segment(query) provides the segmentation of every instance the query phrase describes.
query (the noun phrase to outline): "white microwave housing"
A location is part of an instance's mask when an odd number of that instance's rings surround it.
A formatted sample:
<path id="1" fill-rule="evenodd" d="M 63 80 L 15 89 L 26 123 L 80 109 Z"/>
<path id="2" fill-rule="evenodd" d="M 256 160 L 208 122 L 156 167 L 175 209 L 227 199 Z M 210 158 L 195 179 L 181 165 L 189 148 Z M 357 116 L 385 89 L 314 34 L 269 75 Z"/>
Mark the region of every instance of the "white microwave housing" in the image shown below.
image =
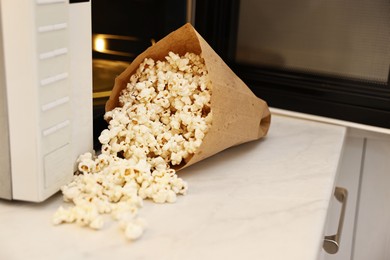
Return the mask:
<path id="1" fill-rule="evenodd" d="M 92 126 L 92 62 L 91 39 L 91 1 L 75 1 L 71 3 L 67 0 L 0 0 L 0 147 L 0 198 L 38 202 L 44 200 L 58 191 L 60 187 L 71 180 L 76 166 L 76 160 L 79 154 L 92 150 L 93 145 Z"/>

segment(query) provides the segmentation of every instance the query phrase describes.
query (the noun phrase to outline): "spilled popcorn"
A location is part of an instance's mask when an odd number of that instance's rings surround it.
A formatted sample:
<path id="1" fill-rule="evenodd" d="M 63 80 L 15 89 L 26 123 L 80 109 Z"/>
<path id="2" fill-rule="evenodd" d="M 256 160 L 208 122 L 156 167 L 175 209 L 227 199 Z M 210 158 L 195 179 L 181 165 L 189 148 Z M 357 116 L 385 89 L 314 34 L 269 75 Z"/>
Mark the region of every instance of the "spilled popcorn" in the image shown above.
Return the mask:
<path id="1" fill-rule="evenodd" d="M 203 59 L 199 55 L 188 53 L 181 57 L 171 51 L 164 62 L 147 58 L 142 62 L 119 97 L 120 106 L 105 113 L 105 119 L 109 121 L 108 129 L 103 130 L 99 138 L 102 147 L 99 156 L 86 153 L 78 157 L 78 173 L 71 182 L 61 188 L 64 200 L 74 204 L 68 208 L 60 207 L 53 216 L 53 224 L 74 223 L 94 229 L 102 229 L 106 220 L 105 216 L 110 215 L 113 220 L 118 221 L 127 238 L 134 240 L 141 236 L 146 226 L 146 222 L 138 216 L 138 211 L 142 207 L 144 199 L 149 199 L 156 203 L 174 203 L 179 195 L 186 195 L 187 183 L 177 176 L 174 168 L 187 162 L 199 147 L 211 124 L 212 116 L 210 105 L 211 85 Z"/>

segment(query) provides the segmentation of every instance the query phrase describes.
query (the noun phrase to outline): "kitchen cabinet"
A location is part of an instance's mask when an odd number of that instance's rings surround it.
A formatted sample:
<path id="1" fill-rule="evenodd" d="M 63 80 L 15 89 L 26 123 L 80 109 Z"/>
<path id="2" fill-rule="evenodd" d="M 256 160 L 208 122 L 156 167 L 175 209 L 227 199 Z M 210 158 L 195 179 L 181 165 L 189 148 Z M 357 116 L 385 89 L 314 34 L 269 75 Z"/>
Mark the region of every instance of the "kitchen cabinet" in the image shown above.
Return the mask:
<path id="1" fill-rule="evenodd" d="M 363 260 L 367 259 L 384 260 L 390 259 L 390 191 L 389 187 L 390 181 L 390 136 L 387 135 L 352 129 L 349 129 L 346 139 L 335 186 L 340 186 L 348 189 L 348 200 L 346 210 L 343 230 L 342 232 L 339 251 L 335 254 L 326 254 L 323 249 L 318 259 L 325 260 Z M 332 234 L 336 232 L 340 210 L 340 205 L 333 199 L 328 214 L 328 222 L 325 230 L 325 234 Z"/>
<path id="2" fill-rule="evenodd" d="M 362 167 L 362 178 L 361 182 L 359 207 L 357 208 L 356 231 L 355 241 L 353 253 L 353 260 L 363 260 L 367 259 L 386 260 L 390 259 L 390 186 L 390 138 L 378 137 L 366 138 L 365 152 L 365 156 Z"/>

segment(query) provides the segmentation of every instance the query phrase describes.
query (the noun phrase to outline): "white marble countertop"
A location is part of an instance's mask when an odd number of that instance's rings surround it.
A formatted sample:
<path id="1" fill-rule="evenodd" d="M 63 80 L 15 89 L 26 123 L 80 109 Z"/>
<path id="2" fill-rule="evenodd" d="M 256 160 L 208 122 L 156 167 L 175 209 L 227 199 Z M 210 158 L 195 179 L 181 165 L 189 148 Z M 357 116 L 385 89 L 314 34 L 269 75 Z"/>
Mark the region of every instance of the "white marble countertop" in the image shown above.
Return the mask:
<path id="1" fill-rule="evenodd" d="M 147 220 L 149 225 L 145 233 L 138 241 L 132 242 L 126 240 L 122 232 L 115 223 L 105 226 L 103 230 L 96 231 L 74 225 L 52 226 L 51 218 L 57 207 L 63 203 L 61 195 L 57 194 L 47 201 L 39 204 L 0 200 L 0 259 L 73 259 L 156 259 L 160 260 L 191 259 L 230 259 L 315 260 L 322 247 L 323 232 L 329 202 L 333 192 L 333 187 L 346 130 L 345 127 L 279 116 L 274 116 L 268 136 L 264 139 L 229 149 L 186 169 L 179 173 L 189 184 L 189 195 L 179 197 L 176 203 L 159 205 L 147 202 L 139 214 Z"/>

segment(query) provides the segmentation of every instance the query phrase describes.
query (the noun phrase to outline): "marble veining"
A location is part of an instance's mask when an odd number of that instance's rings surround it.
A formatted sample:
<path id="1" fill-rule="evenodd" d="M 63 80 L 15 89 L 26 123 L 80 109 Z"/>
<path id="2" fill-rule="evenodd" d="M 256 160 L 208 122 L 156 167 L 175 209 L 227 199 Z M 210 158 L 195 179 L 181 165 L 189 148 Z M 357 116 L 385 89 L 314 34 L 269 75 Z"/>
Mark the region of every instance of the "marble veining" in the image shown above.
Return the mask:
<path id="1" fill-rule="evenodd" d="M 189 183 L 188 195 L 178 198 L 177 203 L 160 205 L 146 202 L 139 214 L 149 222 L 148 229 L 140 240 L 133 242 L 127 241 L 115 223 L 109 224 L 100 231 L 95 231 L 73 225 L 51 226 L 51 217 L 57 207 L 63 203 L 59 193 L 45 202 L 37 204 L 29 203 L 0 201 L 0 259 L 157 259 L 161 260 L 196 259 L 230 259 L 315 260 L 321 248 L 324 226 L 346 130 L 345 127 L 274 115 L 268 137 L 264 139 L 234 147 L 183 170 L 178 174 Z"/>

